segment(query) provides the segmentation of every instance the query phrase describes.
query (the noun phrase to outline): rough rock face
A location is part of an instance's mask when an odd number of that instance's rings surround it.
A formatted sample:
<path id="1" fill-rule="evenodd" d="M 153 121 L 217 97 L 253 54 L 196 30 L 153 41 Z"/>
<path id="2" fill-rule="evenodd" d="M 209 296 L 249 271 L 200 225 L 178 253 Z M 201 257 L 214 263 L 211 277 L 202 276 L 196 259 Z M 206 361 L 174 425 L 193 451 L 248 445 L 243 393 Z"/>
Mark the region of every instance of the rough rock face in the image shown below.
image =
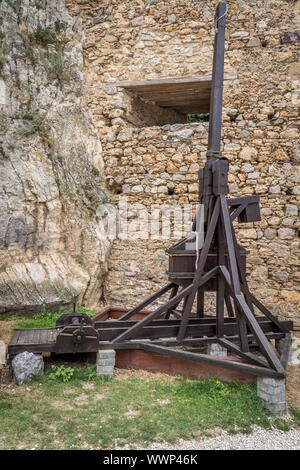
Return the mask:
<path id="1" fill-rule="evenodd" d="M 0 120 L 0 312 L 37 311 L 56 309 L 69 304 L 76 299 L 91 307 L 97 304 L 102 294 L 102 282 L 107 269 L 107 258 L 110 245 L 96 217 L 96 207 L 107 200 L 107 194 L 104 188 L 102 152 L 101 144 L 96 134 L 91 115 L 86 110 L 85 95 L 85 84 L 82 72 L 82 35 L 79 18 L 71 17 L 66 10 L 64 1 L 47 0 L 40 2 L 25 0 L 21 2 L 2 1 L 0 5 Z"/>
<path id="2" fill-rule="evenodd" d="M 23 385 L 32 379 L 36 375 L 42 375 L 44 371 L 44 364 L 42 355 L 34 354 L 27 351 L 16 355 L 12 361 L 12 368 L 14 381 L 19 385 Z"/>

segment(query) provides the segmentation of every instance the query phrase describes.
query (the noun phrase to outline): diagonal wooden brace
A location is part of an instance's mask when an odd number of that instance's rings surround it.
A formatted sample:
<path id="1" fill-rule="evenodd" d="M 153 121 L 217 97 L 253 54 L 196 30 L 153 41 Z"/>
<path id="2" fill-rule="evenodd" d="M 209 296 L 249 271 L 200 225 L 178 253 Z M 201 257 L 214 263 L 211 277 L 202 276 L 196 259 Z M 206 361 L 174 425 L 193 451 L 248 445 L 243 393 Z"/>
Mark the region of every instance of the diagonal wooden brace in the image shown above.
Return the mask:
<path id="1" fill-rule="evenodd" d="M 136 324 L 120 335 L 113 340 L 113 344 L 133 337 L 137 333 L 152 320 L 156 319 L 161 316 L 164 312 L 168 311 L 173 306 L 178 304 L 178 302 L 188 295 L 189 295 L 192 290 L 192 284 L 184 289 L 181 290 L 177 295 L 173 297 L 163 305 L 147 316 Z"/>

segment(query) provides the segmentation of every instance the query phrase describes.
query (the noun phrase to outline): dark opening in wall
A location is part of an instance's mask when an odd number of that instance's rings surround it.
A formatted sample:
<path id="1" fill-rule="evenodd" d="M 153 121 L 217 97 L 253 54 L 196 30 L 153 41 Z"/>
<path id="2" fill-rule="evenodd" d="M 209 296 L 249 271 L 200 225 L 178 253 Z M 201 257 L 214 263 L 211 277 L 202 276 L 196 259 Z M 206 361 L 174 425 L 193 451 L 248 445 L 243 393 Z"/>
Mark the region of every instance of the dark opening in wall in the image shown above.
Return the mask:
<path id="1" fill-rule="evenodd" d="M 209 113 L 198 113 L 194 114 L 188 114 L 187 117 L 187 122 L 193 123 L 197 122 L 201 123 L 202 122 L 209 122 Z"/>
<path id="2" fill-rule="evenodd" d="M 130 99 L 129 104 L 126 109 L 126 120 L 134 126 L 137 127 L 162 126 L 166 124 L 185 123 L 187 122 L 187 117 L 186 115 L 175 110 L 176 109 L 162 107 L 158 106 L 155 102 L 147 101 L 139 97 L 132 93 L 127 92 L 127 95 Z"/>
<path id="3" fill-rule="evenodd" d="M 128 103 L 125 119 L 136 127 L 159 126 L 169 124 L 193 122 L 203 122 L 208 121 L 208 116 L 210 101 L 211 77 L 191 77 L 136 81 L 115 83 L 114 85 L 122 88 L 126 95 L 125 99 Z"/>

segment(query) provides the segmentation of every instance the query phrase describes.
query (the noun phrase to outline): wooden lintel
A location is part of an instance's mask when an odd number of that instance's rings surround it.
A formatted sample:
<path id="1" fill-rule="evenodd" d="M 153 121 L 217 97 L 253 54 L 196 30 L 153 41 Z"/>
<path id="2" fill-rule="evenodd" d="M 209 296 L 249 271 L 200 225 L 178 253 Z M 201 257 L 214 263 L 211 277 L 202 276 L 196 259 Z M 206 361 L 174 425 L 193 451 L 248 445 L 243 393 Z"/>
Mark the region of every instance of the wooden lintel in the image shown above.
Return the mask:
<path id="1" fill-rule="evenodd" d="M 153 86 L 158 85 L 167 86 L 179 84 L 184 84 L 204 82 L 211 82 L 213 76 L 209 75 L 207 76 L 199 76 L 167 78 L 159 79 L 138 80 L 119 82 L 107 82 L 106 85 L 116 86 L 124 88 L 138 87 Z M 233 80 L 237 78 L 237 74 L 224 74 L 224 80 Z"/>
<path id="2" fill-rule="evenodd" d="M 160 107 L 172 109 L 184 115 L 200 112 L 209 112 L 212 81 L 212 77 L 210 76 L 175 77 L 158 79 L 138 80 L 119 82 L 109 82 L 105 84 L 123 89 L 131 93 L 144 100 L 154 103 Z M 235 79 L 238 75 L 229 74 L 224 77 L 227 81 Z"/>

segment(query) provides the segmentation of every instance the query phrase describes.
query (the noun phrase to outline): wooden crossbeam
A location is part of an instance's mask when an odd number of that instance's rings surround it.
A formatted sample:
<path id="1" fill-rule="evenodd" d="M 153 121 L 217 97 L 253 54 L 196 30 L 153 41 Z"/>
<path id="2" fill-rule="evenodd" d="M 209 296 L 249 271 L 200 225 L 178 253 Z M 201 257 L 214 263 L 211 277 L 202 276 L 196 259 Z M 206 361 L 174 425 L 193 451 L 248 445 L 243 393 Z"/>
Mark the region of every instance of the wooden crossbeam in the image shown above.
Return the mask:
<path id="1" fill-rule="evenodd" d="M 242 348 L 240 348 L 226 338 L 218 338 L 217 342 L 223 347 L 246 360 L 251 363 L 255 365 L 258 365 L 264 367 L 268 367 L 268 363 L 264 360 L 259 358 L 253 354 L 249 352 L 245 352 L 240 349 Z"/>
<path id="2" fill-rule="evenodd" d="M 143 338 L 176 338 L 176 341 L 180 343 L 182 340 L 177 338 L 180 326 L 180 322 L 178 321 L 169 324 L 156 321 L 144 326 L 140 329 L 136 329 L 134 335 L 129 339 L 133 340 Z M 216 336 L 217 327 L 216 322 L 196 323 L 190 320 L 186 329 L 186 333 L 184 339 L 193 337 Z M 118 326 L 114 326 L 112 321 L 106 328 L 97 328 L 100 332 L 100 341 L 113 341 L 118 338 L 120 342 L 121 335 L 134 326 L 138 325 L 139 321 L 132 325 L 119 325 L 119 322 L 114 322 Z M 224 322 L 223 332 L 225 336 L 238 334 L 239 331 L 236 319 L 232 319 L 232 322 Z M 277 333 L 278 331 L 274 326 L 270 320 L 265 319 L 259 323 L 263 333 Z M 246 337 L 250 337 L 248 333 Z"/>
<path id="3" fill-rule="evenodd" d="M 248 204 L 249 203 L 245 202 L 239 206 L 231 215 L 231 221 L 235 220 L 247 206 Z"/>
<path id="4" fill-rule="evenodd" d="M 95 322 L 94 328 L 98 330 L 113 329 L 123 329 L 131 327 L 137 324 L 138 320 L 119 321 L 111 320 Z M 262 317 L 257 317 L 257 320 L 264 332 L 268 331 L 279 332 L 285 333 L 275 325 L 274 325 L 272 321 L 265 317 L 261 316 Z M 198 325 L 209 325 L 216 328 L 216 317 L 206 317 L 204 318 L 189 318 L 189 326 Z M 161 319 L 153 320 L 147 325 L 148 327 L 155 326 L 174 326 L 179 327 L 181 319 L 165 319 Z M 227 329 L 227 325 L 236 325 L 236 318 L 228 317 L 224 319 L 224 325 Z M 291 329 L 292 325 L 292 321 L 283 321 L 282 324 L 285 329 Z M 225 334 L 229 334 L 227 330 Z"/>
<path id="5" fill-rule="evenodd" d="M 140 343 L 140 347 L 144 350 L 177 358 L 191 360 L 197 362 L 201 362 L 206 363 L 217 366 L 250 373 L 257 375 L 273 377 L 279 378 L 284 376 L 284 373 L 276 371 L 272 369 L 244 363 L 231 361 L 223 359 L 217 358 L 213 356 L 187 351 L 179 350 L 156 345 L 149 343 L 144 342 Z"/>

